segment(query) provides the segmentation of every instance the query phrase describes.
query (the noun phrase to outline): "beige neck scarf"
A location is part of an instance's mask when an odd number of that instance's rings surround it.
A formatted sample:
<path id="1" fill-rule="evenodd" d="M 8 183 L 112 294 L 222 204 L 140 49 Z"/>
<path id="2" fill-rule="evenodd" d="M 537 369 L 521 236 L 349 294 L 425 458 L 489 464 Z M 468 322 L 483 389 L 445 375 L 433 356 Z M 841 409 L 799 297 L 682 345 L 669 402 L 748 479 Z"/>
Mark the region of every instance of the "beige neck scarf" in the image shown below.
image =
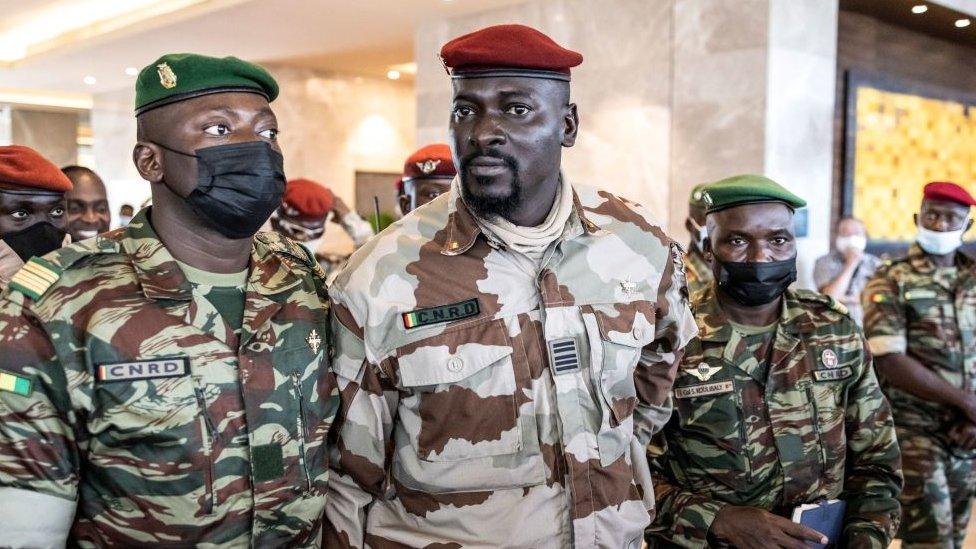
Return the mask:
<path id="1" fill-rule="evenodd" d="M 560 177 L 560 185 L 557 190 L 553 206 L 546 218 L 540 225 L 532 227 L 517 226 L 501 216 L 494 216 L 490 219 L 476 218 L 482 229 L 501 242 L 509 249 L 524 255 L 533 260 L 536 264 L 540 263 L 548 247 L 561 236 L 564 230 L 573 210 L 573 191 L 571 186 L 564 177 Z M 460 193 L 460 182 L 456 179 L 457 189 Z"/>

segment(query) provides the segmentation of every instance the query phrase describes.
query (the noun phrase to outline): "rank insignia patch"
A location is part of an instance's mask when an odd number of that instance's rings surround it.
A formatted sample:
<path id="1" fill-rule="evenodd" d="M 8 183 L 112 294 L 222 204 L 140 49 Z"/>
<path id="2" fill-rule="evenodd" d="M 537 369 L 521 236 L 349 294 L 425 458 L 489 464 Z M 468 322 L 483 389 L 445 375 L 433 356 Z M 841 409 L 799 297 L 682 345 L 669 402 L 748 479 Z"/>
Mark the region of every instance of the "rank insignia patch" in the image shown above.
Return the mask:
<path id="1" fill-rule="evenodd" d="M 103 382 L 128 381 L 147 379 L 181 377 L 189 374 L 189 361 L 187 357 L 168 357 L 143 360 L 113 363 L 108 363 L 97 365 L 95 372 L 97 380 Z"/>
<path id="2" fill-rule="evenodd" d="M 471 299 L 451 304 L 414 310 L 401 315 L 404 327 L 408 329 L 453 321 L 476 316 L 481 312 L 477 298 Z"/>
<path id="3" fill-rule="evenodd" d="M 555 375 L 570 373 L 579 370 L 580 366 L 580 362 L 578 349 L 575 338 L 564 338 L 548 342 L 550 357 L 550 361 Z"/>

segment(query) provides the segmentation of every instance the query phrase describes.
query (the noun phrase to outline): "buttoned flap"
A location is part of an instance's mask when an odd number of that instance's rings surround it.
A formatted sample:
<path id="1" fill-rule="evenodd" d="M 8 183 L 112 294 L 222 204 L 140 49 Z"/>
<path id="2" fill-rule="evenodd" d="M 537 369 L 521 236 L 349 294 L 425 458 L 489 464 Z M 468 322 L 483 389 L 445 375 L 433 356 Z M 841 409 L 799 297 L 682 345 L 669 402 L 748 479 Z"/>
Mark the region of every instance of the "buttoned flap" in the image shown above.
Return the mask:
<path id="1" fill-rule="evenodd" d="M 902 299 L 906 305 L 910 316 L 914 320 L 920 320 L 925 319 L 936 321 L 939 319 L 940 309 L 939 309 L 941 289 L 937 285 L 931 284 L 925 285 L 907 286 L 902 289 Z M 951 298 L 943 300 L 947 303 L 952 303 Z"/>
<path id="2" fill-rule="evenodd" d="M 590 305 L 596 318 L 601 338 L 606 341 L 631 347 L 643 347 L 654 340 L 655 331 L 655 304 L 650 301 L 636 301 L 628 303 L 604 304 Z"/>
<path id="3" fill-rule="evenodd" d="M 452 461 L 516 453 L 522 445 L 512 347 L 503 320 L 493 320 L 446 331 L 396 350 L 399 384 L 403 390 L 400 401 L 399 417 L 403 432 L 421 460 L 433 462 Z"/>

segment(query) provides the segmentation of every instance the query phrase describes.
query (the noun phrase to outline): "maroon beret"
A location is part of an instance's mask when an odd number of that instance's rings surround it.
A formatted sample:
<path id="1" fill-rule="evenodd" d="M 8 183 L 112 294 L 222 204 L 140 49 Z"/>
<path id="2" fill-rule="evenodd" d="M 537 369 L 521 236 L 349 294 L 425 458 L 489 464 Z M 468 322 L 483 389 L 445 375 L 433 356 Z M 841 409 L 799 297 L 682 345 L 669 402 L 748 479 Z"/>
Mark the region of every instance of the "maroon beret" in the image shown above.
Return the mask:
<path id="1" fill-rule="evenodd" d="M 332 192 L 323 185 L 307 179 L 294 179 L 287 182 L 283 200 L 284 205 L 291 210 L 290 214 L 298 218 L 312 221 L 324 219 L 327 213 L 332 210 L 334 201 Z"/>
<path id="2" fill-rule="evenodd" d="M 0 146 L 0 183 L 22 187 L 55 192 L 66 192 L 72 190 L 72 183 L 59 168 L 30 147 L 18 145 Z"/>
<path id="3" fill-rule="evenodd" d="M 423 178 L 453 178 L 457 173 L 453 163 L 450 147 L 445 144 L 437 143 L 423 147 L 409 156 L 404 165 L 402 180 L 406 181 Z"/>
<path id="4" fill-rule="evenodd" d="M 583 55 L 562 47 L 540 31 L 524 25 L 509 24 L 488 27 L 456 38 L 445 44 L 439 53 L 445 67 L 453 78 L 472 78 L 494 76 L 528 76 L 569 81 L 571 68 L 583 63 Z"/>
<path id="5" fill-rule="evenodd" d="M 924 199 L 946 201 L 954 202 L 966 206 L 976 206 L 976 201 L 970 193 L 962 187 L 952 182 L 930 182 L 924 188 Z"/>

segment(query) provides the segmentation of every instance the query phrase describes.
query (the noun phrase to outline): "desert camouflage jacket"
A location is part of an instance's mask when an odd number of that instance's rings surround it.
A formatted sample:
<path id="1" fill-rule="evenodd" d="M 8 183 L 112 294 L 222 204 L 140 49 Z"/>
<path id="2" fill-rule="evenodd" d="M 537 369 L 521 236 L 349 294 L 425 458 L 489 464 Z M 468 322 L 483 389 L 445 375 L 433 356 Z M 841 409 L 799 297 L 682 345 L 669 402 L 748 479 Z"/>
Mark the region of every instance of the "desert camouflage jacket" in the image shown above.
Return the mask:
<path id="1" fill-rule="evenodd" d="M 757 507 L 788 517 L 795 506 L 823 499 L 843 498 L 847 503 L 843 547 L 887 548 L 900 517 L 897 499 L 902 483 L 899 452 L 889 407 L 879 388 L 865 342 L 853 320 L 828 297 L 805 291 L 787 291 L 783 312 L 775 333 L 744 337 L 731 327 L 719 305 L 712 288 L 694 298 L 693 309 L 701 336 L 689 345 L 674 383 L 674 413 L 664 430 L 655 439 L 649 449 L 659 508 L 648 537 L 652 547 L 708 547 L 708 531 L 718 511 L 726 504 Z"/>
<path id="2" fill-rule="evenodd" d="M 0 486 L 34 491 L 78 502 L 71 540 L 82 547 L 184 547 L 202 543 L 231 547 L 319 546 L 327 477 L 325 438 L 338 408 L 338 391 L 328 367 L 328 299 L 320 271 L 298 245 L 270 233 L 257 235 L 253 244 L 242 331 L 239 337 L 207 300 L 193 292 L 182 271 L 151 228 L 145 209 L 126 227 L 32 260 L 14 277 L 0 305 Z"/>
<path id="3" fill-rule="evenodd" d="M 643 446 L 670 415 L 669 390 L 681 351 L 696 331 L 688 308 L 680 251 L 641 207 L 594 188 L 576 187 L 572 215 L 561 238 L 549 247 L 538 272 L 484 232 L 454 190 L 413 212 L 367 243 L 351 259 L 332 287 L 336 356 L 333 364 L 342 391 L 343 409 L 327 511 L 332 546 L 413 547 L 639 547 L 652 494 Z"/>
<path id="4" fill-rule="evenodd" d="M 686 269 L 688 288 L 691 296 L 692 296 L 710 287 L 714 278 L 710 267 L 700 251 L 694 245 L 689 247 L 684 257 Z"/>
<path id="5" fill-rule="evenodd" d="M 882 267 L 868 284 L 862 296 L 865 332 L 873 353 L 878 356 L 891 353 L 903 353 L 915 359 L 951 384 L 971 392 L 976 390 L 976 261 L 962 253 L 957 253 L 955 267 L 937 269 L 918 245 L 913 245 L 905 258 Z M 885 390 L 899 426 L 919 429 L 944 430 L 955 419 L 952 407 L 920 399 L 905 391 L 886 385 Z"/>

